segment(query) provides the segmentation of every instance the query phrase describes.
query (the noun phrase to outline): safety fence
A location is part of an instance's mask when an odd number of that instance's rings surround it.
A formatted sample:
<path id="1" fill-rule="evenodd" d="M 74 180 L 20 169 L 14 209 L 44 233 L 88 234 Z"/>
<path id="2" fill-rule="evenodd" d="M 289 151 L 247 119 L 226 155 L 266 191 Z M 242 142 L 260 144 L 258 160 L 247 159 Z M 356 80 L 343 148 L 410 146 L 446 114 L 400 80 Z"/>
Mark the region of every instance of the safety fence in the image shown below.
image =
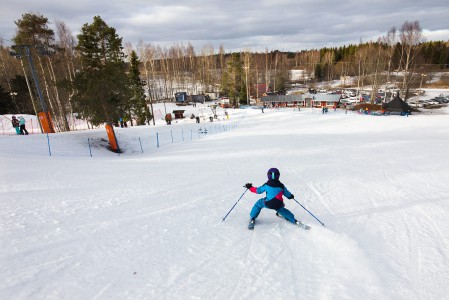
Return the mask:
<path id="1" fill-rule="evenodd" d="M 46 134 L 17 135 L 13 134 L 0 136 L 0 153 L 40 155 L 53 156 L 85 156 L 89 157 L 109 156 L 113 155 L 117 156 L 148 153 L 156 151 L 171 144 L 177 144 L 205 138 L 209 136 L 230 131 L 238 126 L 239 121 L 220 122 L 197 124 L 185 124 L 179 125 L 150 127 L 152 126 L 137 126 L 129 128 L 114 128 L 115 133 L 120 151 L 117 154 L 109 150 L 109 142 L 105 128 L 81 131 Z"/>
<path id="2" fill-rule="evenodd" d="M 0 115 L 0 135 L 6 135 L 16 133 L 15 129 L 12 127 L 10 119 L 4 116 Z M 26 127 L 27 131 L 31 134 L 37 134 L 41 133 L 41 132 L 37 118 L 34 117 L 33 119 L 27 119 L 26 122 Z"/>
<path id="3" fill-rule="evenodd" d="M 89 124 L 84 120 L 77 118 L 75 114 L 71 114 L 66 116 L 67 124 L 71 131 L 82 130 L 90 129 L 95 127 Z M 34 115 L 23 115 L 17 114 L 17 116 L 23 116 L 26 122 L 25 125 L 26 130 L 31 134 L 38 134 L 42 133 L 37 117 Z M 8 135 L 16 133 L 16 130 L 12 127 L 11 120 L 11 115 L 0 115 L 0 135 Z M 55 128 L 56 131 L 60 131 L 59 128 Z"/>

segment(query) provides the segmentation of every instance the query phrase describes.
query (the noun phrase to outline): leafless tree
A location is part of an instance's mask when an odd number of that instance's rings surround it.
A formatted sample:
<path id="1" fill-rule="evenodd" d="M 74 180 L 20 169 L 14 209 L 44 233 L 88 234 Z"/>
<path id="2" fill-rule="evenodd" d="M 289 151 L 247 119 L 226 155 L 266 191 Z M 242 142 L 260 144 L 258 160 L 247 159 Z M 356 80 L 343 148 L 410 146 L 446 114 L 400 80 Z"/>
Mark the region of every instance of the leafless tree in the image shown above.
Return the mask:
<path id="1" fill-rule="evenodd" d="M 250 73 L 251 75 L 252 61 L 252 55 L 249 48 L 242 53 L 243 61 L 243 67 L 245 75 L 245 83 L 247 102 L 249 102 L 250 96 L 250 92 L 251 78 Z"/>
<path id="2" fill-rule="evenodd" d="M 369 52 L 367 47 L 366 46 L 362 46 L 360 47 L 359 47 L 355 55 L 355 64 L 356 72 L 353 73 L 357 74 L 357 85 L 358 91 L 365 84 L 365 80 L 367 73 L 367 61 L 369 56 Z"/>
<path id="3" fill-rule="evenodd" d="M 65 79 L 69 80 L 69 82 L 73 82 L 73 80 L 75 73 L 75 64 L 74 66 L 75 54 L 74 49 L 76 44 L 75 40 L 71 32 L 66 24 L 62 21 L 57 20 L 55 23 L 56 28 L 57 44 L 58 48 L 62 50 L 61 53 L 61 66 Z M 71 120 L 74 121 L 73 116 L 74 111 L 73 110 L 72 102 L 71 100 L 74 94 L 74 91 L 68 91 L 67 99 L 67 103 L 70 114 L 72 118 Z M 72 127 L 74 130 L 74 122 Z"/>
<path id="4" fill-rule="evenodd" d="M 398 41 L 397 31 L 396 27 L 392 27 L 388 32 L 386 36 L 381 37 L 381 38 L 380 42 L 386 46 L 386 54 L 387 66 L 386 70 L 387 76 L 386 81 L 387 85 L 390 83 L 391 79 L 393 60 L 395 49 L 395 47 Z"/>
<path id="5" fill-rule="evenodd" d="M 403 79 L 402 90 L 406 101 L 410 95 L 410 88 L 412 83 L 416 76 L 415 72 L 416 66 L 416 60 L 418 56 L 420 44 L 424 42 L 425 40 L 422 34 L 422 30 L 418 21 L 412 21 L 414 22 L 405 21 L 400 30 L 399 38 L 401 45 L 401 53 L 400 66 L 403 73 Z"/>

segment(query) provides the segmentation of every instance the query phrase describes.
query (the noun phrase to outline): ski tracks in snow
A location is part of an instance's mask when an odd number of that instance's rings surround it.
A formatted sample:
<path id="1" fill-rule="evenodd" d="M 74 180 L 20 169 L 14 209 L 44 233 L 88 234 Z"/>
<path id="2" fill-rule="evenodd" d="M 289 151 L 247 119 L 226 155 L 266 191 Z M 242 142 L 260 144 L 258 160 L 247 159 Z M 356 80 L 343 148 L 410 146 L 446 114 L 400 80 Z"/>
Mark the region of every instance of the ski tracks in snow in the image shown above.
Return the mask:
<path id="1" fill-rule="evenodd" d="M 204 258 L 197 264 L 194 259 L 190 266 L 188 261 L 184 266 L 176 266 L 177 269 L 182 269 L 172 273 L 172 277 L 168 279 L 169 284 L 162 289 L 162 292 L 155 297 L 157 299 L 182 299 L 186 294 L 192 297 L 215 299 L 230 299 L 232 294 L 236 291 L 244 276 L 244 272 L 248 270 L 249 258 L 252 254 L 252 248 L 254 237 L 253 235 L 248 242 L 247 235 L 241 239 L 229 242 L 223 247 L 217 241 L 211 241 L 211 246 L 206 249 L 197 249 L 202 252 L 200 256 Z M 169 267 L 174 269 L 174 266 Z M 229 280 L 231 278 L 235 279 Z"/>
<path id="2" fill-rule="evenodd" d="M 253 243 L 255 234 L 254 230 L 251 234 L 251 238 L 244 260 L 244 264 L 239 273 L 240 273 L 230 296 L 229 299 L 233 299 L 235 294 L 238 289 L 245 274 L 248 270 L 249 262 L 249 256 L 250 256 Z"/>
<path id="3" fill-rule="evenodd" d="M 285 298 L 288 294 L 290 299 L 294 294 L 295 286 L 287 289 L 283 288 L 283 278 L 290 275 L 294 272 L 293 268 L 295 259 L 288 255 L 289 250 L 284 239 L 282 231 L 287 230 L 286 225 L 293 231 L 299 230 L 287 223 L 283 224 L 281 220 L 269 220 L 266 215 L 259 220 L 253 232 L 251 232 L 252 237 L 247 254 L 243 257 L 235 257 L 234 260 L 240 262 L 240 272 L 229 299 L 253 299 L 251 298 L 263 299 L 267 298 L 267 295 L 278 295 L 278 297 Z M 299 238 L 301 233 L 296 232 Z"/>
<path id="4" fill-rule="evenodd" d="M 422 298 L 442 299 L 447 295 L 437 294 L 440 290 L 433 287 L 445 285 L 445 281 L 449 276 L 449 243 L 448 239 L 442 232 L 440 227 L 446 225 L 446 218 L 441 218 L 438 214 L 439 207 L 431 205 L 426 207 L 414 206 L 402 215 L 400 228 L 404 228 L 403 240 L 403 258 L 392 263 L 395 269 L 396 276 L 404 278 L 408 281 L 409 290 L 408 294 L 404 292 L 405 296 L 418 295 Z M 432 270 L 439 269 L 439 272 L 428 272 L 430 265 Z M 399 252 L 402 246 L 396 245 Z M 401 237 L 400 231 L 396 236 Z"/>

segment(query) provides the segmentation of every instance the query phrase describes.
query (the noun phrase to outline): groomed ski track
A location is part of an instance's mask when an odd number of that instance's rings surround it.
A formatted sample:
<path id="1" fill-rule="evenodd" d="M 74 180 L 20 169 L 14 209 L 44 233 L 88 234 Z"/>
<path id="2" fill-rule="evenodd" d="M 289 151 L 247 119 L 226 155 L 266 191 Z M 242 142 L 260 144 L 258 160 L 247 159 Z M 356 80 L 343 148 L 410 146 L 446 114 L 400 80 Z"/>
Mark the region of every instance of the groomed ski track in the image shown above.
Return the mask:
<path id="1" fill-rule="evenodd" d="M 449 191 L 447 187 L 449 180 L 449 115 L 398 117 L 381 117 L 339 113 L 324 115 L 303 111 L 249 110 L 237 129 L 188 143 L 174 145 L 150 154 L 117 157 L 85 158 L 0 155 L 3 172 L 0 179 L 0 244 L 0 299 L 445 299 L 447 292 L 446 281 L 449 276 Z M 312 226 L 312 230 L 305 231 L 276 217 L 274 211 L 262 210 L 253 232 L 247 229 L 250 208 L 260 196 L 247 192 L 223 223 L 222 219 L 244 190 L 243 186 L 247 181 L 259 186 L 266 181 L 266 170 L 271 167 L 279 167 L 282 181 L 301 203 L 325 223 L 324 227 L 292 200 L 285 199 L 287 207 L 302 221 Z"/>

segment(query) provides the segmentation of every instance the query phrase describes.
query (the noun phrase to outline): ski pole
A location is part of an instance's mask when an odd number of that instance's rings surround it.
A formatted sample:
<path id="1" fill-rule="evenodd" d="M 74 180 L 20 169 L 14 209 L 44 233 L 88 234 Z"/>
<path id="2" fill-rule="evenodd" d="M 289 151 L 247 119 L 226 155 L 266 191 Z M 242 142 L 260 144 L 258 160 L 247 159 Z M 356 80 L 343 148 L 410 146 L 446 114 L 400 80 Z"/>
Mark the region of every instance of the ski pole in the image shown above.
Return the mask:
<path id="1" fill-rule="evenodd" d="M 292 199 L 296 202 L 303 208 L 312 216 L 325 227 L 326 227 L 324 223 L 322 222 L 316 217 L 307 209 L 300 203 L 295 199 L 294 198 Z"/>
<path id="2" fill-rule="evenodd" d="M 232 207 L 226 215 L 222 220 L 222 222 L 225 221 L 226 218 L 229 214 L 234 208 L 244 195 L 248 190 L 247 188 L 237 201 Z"/>

